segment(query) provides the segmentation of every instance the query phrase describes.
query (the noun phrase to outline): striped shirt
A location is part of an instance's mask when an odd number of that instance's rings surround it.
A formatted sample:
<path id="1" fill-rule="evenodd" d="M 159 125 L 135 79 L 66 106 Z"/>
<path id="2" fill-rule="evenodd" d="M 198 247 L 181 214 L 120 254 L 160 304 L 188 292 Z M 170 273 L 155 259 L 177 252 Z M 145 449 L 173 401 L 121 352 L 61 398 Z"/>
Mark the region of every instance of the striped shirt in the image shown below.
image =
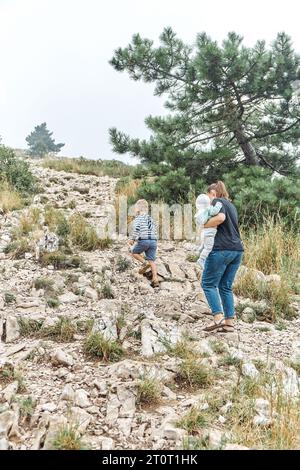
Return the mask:
<path id="1" fill-rule="evenodd" d="M 157 240 L 157 231 L 155 223 L 151 217 L 147 214 L 141 214 L 136 217 L 134 221 L 132 234 L 131 239 L 137 240 L 141 239 L 143 240 L 152 239 Z"/>

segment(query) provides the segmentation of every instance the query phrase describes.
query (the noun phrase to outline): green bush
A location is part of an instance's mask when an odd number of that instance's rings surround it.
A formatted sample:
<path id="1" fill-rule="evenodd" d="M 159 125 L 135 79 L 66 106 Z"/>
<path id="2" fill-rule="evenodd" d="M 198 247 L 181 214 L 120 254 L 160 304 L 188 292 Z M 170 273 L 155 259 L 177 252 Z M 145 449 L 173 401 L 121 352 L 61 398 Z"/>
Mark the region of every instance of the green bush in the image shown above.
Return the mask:
<path id="1" fill-rule="evenodd" d="M 137 190 L 137 198 L 143 198 L 152 201 L 163 201 L 170 204 L 176 203 L 187 202 L 191 187 L 191 182 L 189 176 L 188 177 L 183 169 L 169 171 L 166 175 L 156 177 L 153 181 L 144 180 Z"/>
<path id="2" fill-rule="evenodd" d="M 258 167 L 243 167 L 241 166 L 234 171 L 225 175 L 224 180 L 229 192 L 238 211 L 241 223 L 246 226 L 260 225 L 266 217 L 272 216 L 279 220 L 283 221 L 291 227 L 299 227 L 300 219 L 300 186 L 294 181 L 285 177 L 278 177 L 272 178 L 272 174 L 269 170 Z"/>
<path id="3" fill-rule="evenodd" d="M 16 156 L 14 151 L 7 147 L 0 144 L 0 182 L 6 182 L 13 188 L 21 193 L 26 194 L 31 194 L 37 191 L 36 179 L 31 172 L 28 163 L 21 159 Z"/>

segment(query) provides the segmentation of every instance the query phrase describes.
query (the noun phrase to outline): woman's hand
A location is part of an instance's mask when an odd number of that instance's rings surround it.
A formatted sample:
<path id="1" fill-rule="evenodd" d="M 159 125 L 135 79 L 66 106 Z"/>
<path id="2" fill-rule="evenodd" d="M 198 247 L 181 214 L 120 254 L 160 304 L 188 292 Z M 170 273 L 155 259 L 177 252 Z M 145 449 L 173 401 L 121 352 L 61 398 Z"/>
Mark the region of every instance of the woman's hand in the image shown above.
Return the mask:
<path id="1" fill-rule="evenodd" d="M 212 228 L 216 227 L 224 222 L 226 217 L 225 214 L 221 213 L 218 214 L 210 219 L 208 221 L 205 225 L 204 223 L 204 228 Z"/>
<path id="2" fill-rule="evenodd" d="M 131 247 L 133 245 L 135 241 L 133 240 L 129 240 L 128 243 Z"/>

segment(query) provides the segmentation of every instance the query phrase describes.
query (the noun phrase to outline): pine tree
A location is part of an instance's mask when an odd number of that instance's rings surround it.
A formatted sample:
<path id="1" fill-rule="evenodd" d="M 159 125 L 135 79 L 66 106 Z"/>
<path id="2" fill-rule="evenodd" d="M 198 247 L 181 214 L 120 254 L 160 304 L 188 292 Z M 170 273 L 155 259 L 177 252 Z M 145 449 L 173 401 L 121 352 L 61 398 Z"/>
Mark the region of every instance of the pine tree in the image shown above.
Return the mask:
<path id="1" fill-rule="evenodd" d="M 30 154 L 35 157 L 43 157 L 49 153 L 58 153 L 65 144 L 61 143 L 56 144 L 54 138 L 52 138 L 53 133 L 48 130 L 45 122 L 35 127 L 33 132 L 25 138 L 29 147 Z"/>
<path id="2" fill-rule="evenodd" d="M 166 28 L 160 37 L 160 47 L 154 47 L 152 40 L 142 39 L 139 34 L 133 36 L 132 43 L 125 48 L 116 50 L 110 63 L 118 71 L 127 71 L 132 80 L 141 80 L 155 84 L 155 95 L 166 95 L 165 107 L 171 112 L 165 117 L 147 117 L 145 121 L 152 134 L 149 140 L 134 139 L 112 127 L 109 132 L 114 151 L 118 153 L 129 153 L 140 158 L 142 162 L 167 163 L 173 168 L 181 167 L 207 177 L 210 172 L 217 174 L 230 170 L 240 162 L 247 165 L 268 167 L 283 174 L 292 174 L 300 155 L 299 145 L 300 133 L 300 103 L 293 99 L 293 86 L 300 78 L 300 58 L 293 49 L 291 39 L 284 33 L 280 33 L 268 49 L 264 41 L 258 41 L 251 49 L 243 44 L 243 38 L 231 31 L 220 46 L 204 33 L 198 35 L 195 46 L 191 47 L 179 39 L 171 28 Z"/>

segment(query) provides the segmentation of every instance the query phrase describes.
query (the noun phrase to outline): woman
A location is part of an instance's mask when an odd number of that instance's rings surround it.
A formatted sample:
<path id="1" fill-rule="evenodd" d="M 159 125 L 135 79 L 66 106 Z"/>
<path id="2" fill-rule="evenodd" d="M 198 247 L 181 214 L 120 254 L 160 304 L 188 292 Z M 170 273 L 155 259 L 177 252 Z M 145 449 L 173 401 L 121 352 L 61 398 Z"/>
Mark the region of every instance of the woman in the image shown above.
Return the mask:
<path id="1" fill-rule="evenodd" d="M 210 185 L 206 191 L 214 206 L 218 201 L 222 203 L 221 211 L 204 225 L 205 228 L 217 228 L 217 232 L 214 241 L 213 247 L 205 262 L 201 285 L 214 317 L 214 322 L 203 330 L 208 332 L 213 331 L 228 333 L 234 331 L 234 318 L 235 314 L 232 287 L 235 277 L 242 260 L 244 248 L 240 236 L 238 225 L 238 216 L 235 206 L 229 201 L 227 189 L 222 181 Z"/>

